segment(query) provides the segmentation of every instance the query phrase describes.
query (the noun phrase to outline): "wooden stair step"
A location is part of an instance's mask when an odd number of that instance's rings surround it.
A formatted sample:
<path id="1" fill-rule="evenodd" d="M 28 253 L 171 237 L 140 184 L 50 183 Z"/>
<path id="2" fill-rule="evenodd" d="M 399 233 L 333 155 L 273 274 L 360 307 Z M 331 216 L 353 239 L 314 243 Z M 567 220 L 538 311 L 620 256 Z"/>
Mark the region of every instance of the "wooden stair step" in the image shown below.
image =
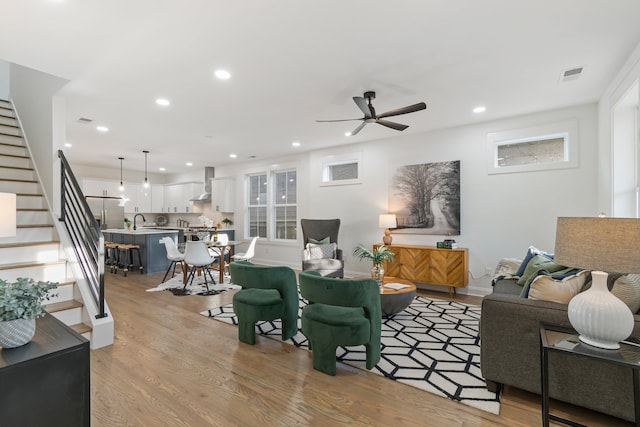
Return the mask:
<path id="1" fill-rule="evenodd" d="M 30 157 L 25 155 L 9 154 L 4 153 L 0 153 L 0 156 L 16 158 L 25 159 L 30 159 Z M 13 144 L 0 143 L 0 148 L 3 146 L 16 147 L 20 148 L 24 148 L 24 146 Z"/>
<path id="2" fill-rule="evenodd" d="M 0 178 L 0 182 L 6 182 L 23 183 L 27 183 L 36 184 L 39 182 L 36 180 L 30 180 L 18 179 L 4 178 Z"/>
<path id="3" fill-rule="evenodd" d="M 29 167 L 25 167 L 9 166 L 0 166 L 0 169 L 10 169 L 28 171 L 33 171 L 33 168 Z M 2 179 L 5 181 L 12 181 L 12 179 Z M 32 181 L 24 181 L 26 182 L 30 182 Z M 21 180 L 16 180 L 19 181 L 23 181 Z M 37 182 L 38 181 L 34 181 L 32 182 Z M 15 156 L 13 157 L 17 157 L 19 156 Z"/>
<path id="4" fill-rule="evenodd" d="M 21 212 L 46 212 L 49 210 L 45 208 L 17 208 L 16 211 Z"/>
<path id="5" fill-rule="evenodd" d="M 51 224 L 19 224 L 15 227 L 18 228 L 50 228 L 54 226 Z"/>
<path id="6" fill-rule="evenodd" d="M 81 324 L 67 325 L 77 333 L 81 335 L 92 331 L 92 327 L 83 323 L 79 323 Z"/>
<path id="7" fill-rule="evenodd" d="M 22 263 L 4 264 L 0 264 L 0 270 L 8 270 L 21 268 L 38 267 L 42 266 L 51 265 L 65 264 L 67 262 L 64 260 L 57 260 L 59 261 L 45 262 L 28 262 Z"/>
<path id="8" fill-rule="evenodd" d="M 61 242 L 52 240 L 48 240 L 46 241 L 24 242 L 1 244 L 0 243 L 0 248 L 15 248 L 20 247 L 37 246 L 51 244 L 58 244 Z"/>
<path id="9" fill-rule="evenodd" d="M 76 308 L 80 308 L 84 306 L 82 302 L 75 300 L 67 300 L 69 301 L 64 301 L 48 304 L 46 304 L 46 311 L 49 313 L 53 313 L 67 310 Z"/>

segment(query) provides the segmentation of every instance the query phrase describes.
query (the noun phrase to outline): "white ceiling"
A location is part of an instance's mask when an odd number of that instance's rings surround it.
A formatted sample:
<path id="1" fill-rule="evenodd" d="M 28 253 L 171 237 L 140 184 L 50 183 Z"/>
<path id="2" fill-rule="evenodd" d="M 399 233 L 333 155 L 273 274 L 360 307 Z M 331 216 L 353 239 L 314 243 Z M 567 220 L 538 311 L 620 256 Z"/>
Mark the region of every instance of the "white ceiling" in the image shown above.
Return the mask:
<path id="1" fill-rule="evenodd" d="M 125 156 L 124 169 L 144 170 L 144 150 L 149 150 L 149 172 L 163 165 L 169 173 L 186 172 L 185 162 L 192 161 L 195 168 L 257 158 L 279 157 L 300 151 L 402 135 L 595 101 L 640 40 L 640 2 L 636 0 L 392 0 L 246 0 L 236 1 L 202 0 L 0 0 L 0 58 L 71 80 L 61 93 L 66 100 L 66 139 L 74 145 L 64 151 L 72 163 L 119 168 L 118 156 Z M 378 113 L 423 101 L 427 103 L 427 110 L 390 119 L 411 126 L 403 133 L 370 123 L 355 137 L 343 136 L 360 122 L 316 123 L 316 119 L 359 118 L 361 114 L 351 99 L 370 89 L 378 92 L 374 105 Z M 584 65 L 583 75 L 576 81 L 559 83 L 562 70 Z M 216 68 L 229 69 L 233 78 L 224 82 L 212 76 Z M 156 106 L 155 98 L 164 96 L 173 102 L 167 109 Z M 473 106 L 486 105 L 487 111 L 479 116 L 471 112 Z M 95 131 L 97 123 L 111 128 L 105 135 Z M 91 125 L 77 123 L 80 117 L 95 120 Z M 290 144 L 297 140 L 303 145 L 295 150 Z M 229 159 L 230 152 L 239 155 L 236 160 Z"/>

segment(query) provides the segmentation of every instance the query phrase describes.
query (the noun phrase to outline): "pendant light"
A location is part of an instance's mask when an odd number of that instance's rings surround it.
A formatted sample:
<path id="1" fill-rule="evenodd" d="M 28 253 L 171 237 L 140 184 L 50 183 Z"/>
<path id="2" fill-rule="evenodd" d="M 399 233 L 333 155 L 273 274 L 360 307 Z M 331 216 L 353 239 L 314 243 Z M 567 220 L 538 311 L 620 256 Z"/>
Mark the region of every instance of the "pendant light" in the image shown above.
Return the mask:
<path id="1" fill-rule="evenodd" d="M 145 173 L 144 182 L 143 184 L 144 188 L 148 188 L 149 186 L 149 184 L 147 176 L 147 156 L 149 153 L 149 151 L 147 150 L 143 150 L 143 152 L 145 156 Z"/>
<path id="2" fill-rule="evenodd" d="M 118 158 L 120 161 L 120 181 L 119 190 L 120 192 L 124 192 L 125 189 L 123 183 L 123 171 L 122 166 L 123 168 L 123 163 L 124 157 L 118 157 Z"/>

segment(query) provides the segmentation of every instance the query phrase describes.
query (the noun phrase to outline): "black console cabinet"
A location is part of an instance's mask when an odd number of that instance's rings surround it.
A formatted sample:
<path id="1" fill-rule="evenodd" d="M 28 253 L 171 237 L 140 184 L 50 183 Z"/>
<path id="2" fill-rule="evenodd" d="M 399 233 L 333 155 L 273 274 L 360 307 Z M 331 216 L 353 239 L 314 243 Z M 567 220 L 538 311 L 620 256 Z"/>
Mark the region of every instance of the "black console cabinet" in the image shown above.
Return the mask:
<path id="1" fill-rule="evenodd" d="M 89 341 L 81 336 L 51 315 L 36 320 L 36 332 L 32 341 L 22 347 L 0 350 L 0 426 L 63 426 L 67 427 L 90 426 L 90 366 Z"/>

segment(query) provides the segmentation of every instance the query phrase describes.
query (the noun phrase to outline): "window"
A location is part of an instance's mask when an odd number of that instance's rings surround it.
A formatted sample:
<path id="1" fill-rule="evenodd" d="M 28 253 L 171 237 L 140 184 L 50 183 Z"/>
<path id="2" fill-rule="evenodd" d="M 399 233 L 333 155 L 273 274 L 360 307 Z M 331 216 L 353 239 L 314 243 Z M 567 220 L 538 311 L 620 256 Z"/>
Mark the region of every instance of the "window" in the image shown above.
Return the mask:
<path id="1" fill-rule="evenodd" d="M 333 156 L 327 156 L 322 163 L 322 172 L 321 185 L 338 185 L 357 184 L 361 183 L 359 167 L 360 161 L 360 154 L 347 154 L 349 155 Z"/>
<path id="2" fill-rule="evenodd" d="M 267 174 L 249 176 L 249 186 L 248 215 L 249 237 L 256 237 L 267 238 Z"/>
<path id="3" fill-rule="evenodd" d="M 275 178 L 274 205 L 274 221 L 275 239 L 293 240 L 297 239 L 297 197 L 296 190 L 297 186 L 296 171 L 289 171 L 285 172 L 278 172 L 274 174 Z"/>
<path id="4" fill-rule="evenodd" d="M 248 201 L 247 205 L 248 213 L 248 236 L 253 237 L 258 236 L 262 238 L 267 238 L 281 240 L 297 240 L 297 176 L 295 170 L 273 172 L 270 176 L 265 173 L 248 176 Z"/>
<path id="5" fill-rule="evenodd" d="M 488 134 L 489 154 L 489 174 L 519 172 L 576 167 L 578 163 L 577 142 L 577 121 L 568 121 L 538 126 L 530 128 L 491 133 Z"/>

